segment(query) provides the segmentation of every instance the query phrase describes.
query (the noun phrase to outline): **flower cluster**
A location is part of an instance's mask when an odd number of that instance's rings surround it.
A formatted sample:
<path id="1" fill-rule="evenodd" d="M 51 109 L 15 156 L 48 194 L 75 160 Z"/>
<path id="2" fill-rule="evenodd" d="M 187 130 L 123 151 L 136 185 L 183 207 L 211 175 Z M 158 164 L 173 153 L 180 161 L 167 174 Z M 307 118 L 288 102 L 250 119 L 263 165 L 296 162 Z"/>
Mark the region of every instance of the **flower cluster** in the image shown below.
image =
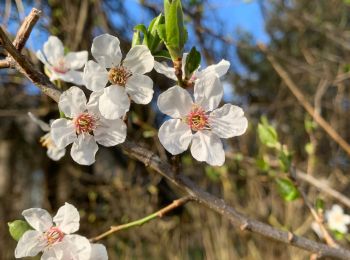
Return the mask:
<path id="1" fill-rule="evenodd" d="M 15 250 L 15 258 L 32 257 L 42 252 L 41 260 L 57 259 L 66 260 L 70 259 L 81 260 L 107 260 L 108 258 L 106 248 L 101 244 L 91 244 L 87 238 L 72 233 L 78 231 L 80 218 L 78 210 L 72 205 L 66 202 L 65 205 L 60 207 L 53 219 L 46 210 L 38 208 L 33 208 L 22 211 L 22 214 L 27 222 L 33 229 L 25 232 L 20 239 Z"/>
<path id="2" fill-rule="evenodd" d="M 63 151 L 66 146 L 73 143 L 70 153 L 73 159 L 79 164 L 90 165 L 95 162 L 95 155 L 98 149 L 97 143 L 108 147 L 123 143 L 126 137 L 126 126 L 123 120 L 130 108 L 130 101 L 140 104 L 147 104 L 151 102 L 153 95 L 153 82 L 146 74 L 153 69 L 176 81 L 175 69 L 155 61 L 149 49 L 143 45 L 137 45 L 131 48 L 123 61 L 118 38 L 108 34 L 103 34 L 95 38 L 92 43 L 91 52 L 95 60 L 87 60 L 87 52 L 68 53 L 64 57 L 63 46 L 57 37 L 51 36 L 44 45 L 43 53 L 39 50 L 37 54 L 50 72 L 51 80 L 59 79 L 77 84 L 82 83 L 92 92 L 88 102 L 84 93 L 80 88 L 73 86 L 62 94 L 59 101 L 59 109 L 66 116 L 52 122 L 50 131 L 48 136 L 54 145 Z M 241 135 L 246 131 L 248 123 L 241 108 L 227 103 L 218 109 L 223 95 L 223 88 L 219 79 L 228 71 L 230 65 L 228 61 L 223 60 L 202 70 L 195 70 L 188 80 L 194 88 L 193 99 L 188 91 L 177 85 L 160 94 L 157 104 L 160 111 L 173 118 L 164 122 L 158 132 L 159 140 L 168 152 L 174 155 L 182 153 L 190 146 L 191 153 L 196 160 L 204 161 L 213 166 L 221 166 L 225 160 L 225 154 L 221 138 L 229 138 Z M 85 65 L 83 72 L 75 71 Z M 42 144 L 50 144 L 47 140 Z M 183 75 L 185 75 L 185 70 L 183 65 Z M 187 57 L 185 53 L 183 62 Z"/>

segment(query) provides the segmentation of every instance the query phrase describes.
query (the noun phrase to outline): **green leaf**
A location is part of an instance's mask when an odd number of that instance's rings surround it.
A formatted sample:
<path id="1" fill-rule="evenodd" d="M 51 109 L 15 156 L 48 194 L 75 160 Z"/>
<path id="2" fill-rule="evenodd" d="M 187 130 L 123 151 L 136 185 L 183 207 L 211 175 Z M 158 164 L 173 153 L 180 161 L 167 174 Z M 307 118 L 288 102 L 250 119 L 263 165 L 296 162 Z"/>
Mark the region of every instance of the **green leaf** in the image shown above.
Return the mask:
<path id="1" fill-rule="evenodd" d="M 164 25 L 165 19 L 163 15 L 161 13 L 160 15 L 153 19 L 150 24 L 148 28 L 148 33 L 149 37 L 148 42 L 148 46 L 152 53 L 156 51 L 158 49 L 160 42 L 161 44 L 161 39 L 157 32 L 158 28 L 158 26 L 163 25 Z"/>
<path id="2" fill-rule="evenodd" d="M 296 199 L 300 196 L 299 192 L 292 182 L 291 180 L 284 178 L 276 178 L 275 180 L 277 184 L 278 191 L 282 198 L 286 201 L 292 201 Z"/>
<path id="3" fill-rule="evenodd" d="M 292 155 L 286 148 L 282 148 L 279 152 L 278 158 L 279 160 L 279 164 L 282 172 L 289 172 L 292 162 Z"/>
<path id="4" fill-rule="evenodd" d="M 143 33 L 144 34 L 144 38 L 143 42 L 147 47 L 148 45 L 149 36 L 147 28 L 146 29 L 145 25 L 141 24 L 139 24 L 134 27 L 134 31 L 138 31 Z"/>
<path id="5" fill-rule="evenodd" d="M 190 52 L 187 56 L 185 66 L 185 76 L 186 78 L 190 78 L 193 72 L 199 67 L 201 60 L 201 56 L 199 52 L 197 51 L 195 47 L 192 47 L 191 51 Z"/>
<path id="6" fill-rule="evenodd" d="M 263 158 L 265 157 L 261 157 L 261 158 L 256 159 L 256 165 L 258 168 L 260 170 L 264 172 L 268 172 L 270 170 L 270 166 L 268 162 Z"/>
<path id="7" fill-rule="evenodd" d="M 10 236 L 17 241 L 21 238 L 24 233 L 29 230 L 32 230 L 32 228 L 26 221 L 20 220 L 16 220 L 12 222 L 9 222 L 8 224 Z"/>
<path id="8" fill-rule="evenodd" d="M 315 204 L 315 208 L 316 208 L 318 212 L 324 212 L 325 206 L 325 204 L 323 200 L 319 198 L 317 198 Z"/>
<path id="9" fill-rule="evenodd" d="M 314 149 L 315 151 L 314 146 L 311 142 L 310 142 L 306 144 L 305 147 L 305 151 L 306 151 L 308 155 L 310 155 L 314 154 Z"/>
<path id="10" fill-rule="evenodd" d="M 136 45 L 140 45 L 141 43 L 141 38 L 140 31 L 136 30 L 135 32 L 134 30 L 132 41 L 132 47 L 134 47 Z"/>
<path id="11" fill-rule="evenodd" d="M 166 31 L 165 24 L 159 24 L 157 27 L 157 33 L 161 40 L 166 43 Z"/>
<path id="12" fill-rule="evenodd" d="M 166 40 L 165 42 L 169 52 L 173 60 L 175 60 L 182 57 L 183 48 L 187 40 L 187 32 L 184 25 L 183 18 L 183 12 L 181 2 L 181 0 L 164 0 L 165 23 L 166 33 Z"/>
<path id="13" fill-rule="evenodd" d="M 162 51 L 158 51 L 154 53 L 153 54 L 154 57 L 163 58 L 170 59 L 171 61 L 171 57 L 168 51 L 166 50 L 160 50 Z"/>
<path id="14" fill-rule="evenodd" d="M 273 148 L 277 148 L 279 144 L 278 140 L 278 136 L 276 131 L 274 127 L 268 123 L 266 117 L 262 117 L 261 120 L 262 123 L 259 123 L 258 126 L 258 135 L 261 142 L 262 143 L 268 147 Z"/>

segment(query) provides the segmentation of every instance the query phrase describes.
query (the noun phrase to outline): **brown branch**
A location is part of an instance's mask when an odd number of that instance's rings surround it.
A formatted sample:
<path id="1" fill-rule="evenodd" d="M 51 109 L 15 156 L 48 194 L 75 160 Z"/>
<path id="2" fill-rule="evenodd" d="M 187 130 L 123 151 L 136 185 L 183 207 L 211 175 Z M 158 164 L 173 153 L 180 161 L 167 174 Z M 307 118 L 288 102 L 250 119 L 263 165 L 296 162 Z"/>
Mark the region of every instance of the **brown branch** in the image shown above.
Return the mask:
<path id="1" fill-rule="evenodd" d="M 317 253 L 318 256 L 323 256 L 334 257 L 344 259 L 350 259 L 350 251 L 342 248 L 333 248 L 321 243 L 318 243 L 303 237 L 297 236 L 290 232 L 280 230 L 264 223 L 247 217 L 238 212 L 232 207 L 228 205 L 225 201 L 212 195 L 196 186 L 193 182 L 183 175 L 175 175 L 170 164 L 166 161 L 162 161 L 157 155 L 135 143 L 127 140 L 119 146 L 132 157 L 138 160 L 158 173 L 175 185 L 201 204 L 227 218 L 232 222 L 232 224 L 241 230 L 247 230 L 278 241 L 304 249 L 311 252 Z M 0 38 L 3 42 L 3 46 L 16 61 L 16 69 L 27 77 L 45 93 L 57 102 L 61 93 L 49 80 L 47 76 L 37 71 L 27 59 L 27 58 L 20 54 L 10 41 L 0 26 Z"/>
<path id="2" fill-rule="evenodd" d="M 269 53 L 264 45 L 260 44 L 259 46 L 260 50 L 264 53 L 271 64 L 277 73 L 282 79 L 298 101 L 310 115 L 314 119 L 317 124 L 321 126 L 330 137 L 350 156 L 350 146 L 335 130 L 320 114 L 316 112 L 312 105 L 308 102 L 304 95 L 299 88 L 293 81 L 287 72 L 277 61 L 271 53 Z"/>

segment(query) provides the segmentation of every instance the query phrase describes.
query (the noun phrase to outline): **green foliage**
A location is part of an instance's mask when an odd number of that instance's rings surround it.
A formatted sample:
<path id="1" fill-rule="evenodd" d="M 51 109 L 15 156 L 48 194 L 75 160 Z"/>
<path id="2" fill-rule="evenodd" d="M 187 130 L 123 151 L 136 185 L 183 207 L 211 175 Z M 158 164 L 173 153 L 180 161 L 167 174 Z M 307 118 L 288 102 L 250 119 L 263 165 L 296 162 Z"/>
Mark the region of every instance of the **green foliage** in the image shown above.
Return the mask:
<path id="1" fill-rule="evenodd" d="M 220 173 L 216 168 L 208 166 L 206 166 L 205 169 L 206 176 L 211 180 L 215 182 L 220 180 Z"/>
<path id="2" fill-rule="evenodd" d="M 21 220 L 16 220 L 12 222 L 10 222 L 8 223 L 9 231 L 10 234 L 13 239 L 17 241 L 20 239 L 25 232 L 32 229 L 30 225 L 25 221 Z"/>
<path id="3" fill-rule="evenodd" d="M 305 150 L 309 156 L 310 155 L 313 154 L 315 149 L 314 150 L 314 145 L 310 142 L 305 145 Z"/>
<path id="4" fill-rule="evenodd" d="M 201 54 L 197 51 L 195 47 L 192 47 L 191 51 L 190 52 L 187 56 L 185 66 L 185 76 L 186 78 L 190 78 L 190 77 L 195 70 L 199 67 L 201 60 Z"/>
<path id="5" fill-rule="evenodd" d="M 300 194 L 299 192 L 292 182 L 292 181 L 286 178 L 276 178 L 275 180 L 277 185 L 278 191 L 281 197 L 286 201 L 292 201 L 298 198 L 299 198 Z"/>
<path id="6" fill-rule="evenodd" d="M 315 202 L 315 207 L 318 212 L 324 212 L 325 206 L 325 204 L 323 200 L 319 198 L 317 198 Z"/>
<path id="7" fill-rule="evenodd" d="M 264 172 L 268 172 L 270 170 L 270 166 L 268 161 L 266 161 L 264 157 L 260 157 L 256 159 L 256 165 L 258 168 L 260 170 Z"/>
<path id="8" fill-rule="evenodd" d="M 173 60 L 177 60 L 177 59 L 182 57 L 183 48 L 187 40 L 187 31 L 185 28 L 183 20 L 183 12 L 181 2 L 181 0 L 164 0 L 165 25 L 165 31 L 163 28 L 158 30 L 158 33 L 162 36 L 160 36 L 164 41 L 171 56 Z"/>
<path id="9" fill-rule="evenodd" d="M 292 154 L 285 148 L 283 148 L 279 150 L 278 159 L 279 159 L 279 163 L 281 171 L 286 173 L 289 172 L 292 162 Z"/>
<path id="10" fill-rule="evenodd" d="M 269 123 L 266 118 L 267 117 L 261 117 L 261 123 L 258 124 L 258 135 L 261 142 L 262 143 L 268 147 L 272 148 L 276 148 L 279 144 L 278 140 L 278 136 L 275 128 L 271 125 Z"/>

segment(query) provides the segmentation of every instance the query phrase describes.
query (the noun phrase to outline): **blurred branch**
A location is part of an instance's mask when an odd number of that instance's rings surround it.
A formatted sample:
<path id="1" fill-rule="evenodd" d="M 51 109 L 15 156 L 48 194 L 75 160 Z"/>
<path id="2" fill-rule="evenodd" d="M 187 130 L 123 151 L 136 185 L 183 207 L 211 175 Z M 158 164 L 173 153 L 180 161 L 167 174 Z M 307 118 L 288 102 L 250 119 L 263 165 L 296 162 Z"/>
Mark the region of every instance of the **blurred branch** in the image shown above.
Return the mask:
<path id="1" fill-rule="evenodd" d="M 110 229 L 102 234 L 90 239 L 90 242 L 95 242 L 113 233 L 133 227 L 141 226 L 146 223 L 152 220 L 157 218 L 161 218 L 166 214 L 171 211 L 181 206 L 186 204 L 188 202 L 194 200 L 194 198 L 190 196 L 187 196 L 173 201 L 172 203 L 156 212 L 138 220 L 128 223 L 116 226 L 111 226 Z"/>
<path id="2" fill-rule="evenodd" d="M 159 156 L 135 143 L 127 140 L 119 146 L 132 157 L 138 160 L 151 168 L 175 185 L 184 191 L 195 200 L 204 206 L 214 211 L 230 220 L 234 226 L 238 227 L 242 231 L 247 230 L 278 241 L 304 249 L 308 251 L 316 253 L 320 257 L 333 257 L 345 259 L 350 259 L 350 251 L 342 248 L 333 248 L 321 243 L 318 243 L 303 237 L 297 236 L 290 232 L 280 230 L 264 223 L 247 217 L 243 215 L 230 206 L 222 199 L 208 193 L 200 188 L 188 178 L 180 174 L 176 175 L 173 171 L 172 166 L 166 161 L 162 161 Z M 8 38 L 3 29 L 0 26 L 0 38 L 4 47 L 16 62 L 15 68 L 41 89 L 43 93 L 49 96 L 57 102 L 61 93 L 50 81 L 48 77 L 35 69 L 26 57 L 20 54 Z"/>
<path id="3" fill-rule="evenodd" d="M 314 119 L 316 123 L 320 125 L 331 138 L 350 156 L 350 146 L 334 129 L 320 114 L 316 112 L 312 105 L 308 102 L 304 95 L 299 88 L 293 81 L 287 72 L 278 62 L 272 54 L 268 52 L 267 48 L 262 44 L 259 45 L 260 50 L 264 53 L 269 61 L 276 72 L 281 78 L 285 83 L 289 89 L 291 91 L 298 101 L 310 115 Z"/>

